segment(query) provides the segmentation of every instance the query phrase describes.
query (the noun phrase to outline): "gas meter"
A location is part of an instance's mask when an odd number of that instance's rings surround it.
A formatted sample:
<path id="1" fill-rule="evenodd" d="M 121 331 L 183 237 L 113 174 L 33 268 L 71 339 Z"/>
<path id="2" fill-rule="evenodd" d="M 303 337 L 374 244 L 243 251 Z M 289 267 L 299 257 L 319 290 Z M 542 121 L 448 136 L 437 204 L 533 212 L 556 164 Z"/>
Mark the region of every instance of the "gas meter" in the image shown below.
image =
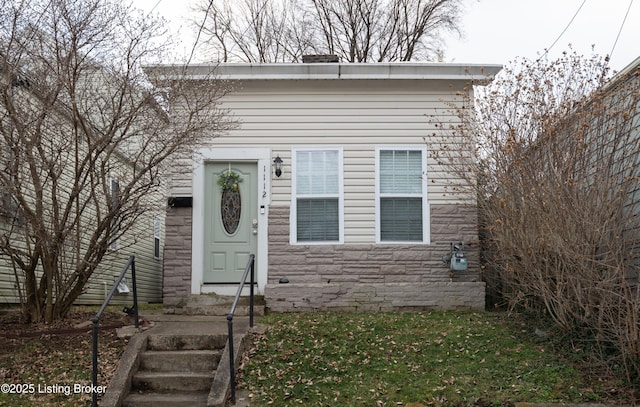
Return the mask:
<path id="1" fill-rule="evenodd" d="M 443 263 L 449 263 L 451 271 L 467 271 L 467 260 L 463 250 L 464 250 L 464 242 L 455 243 L 453 241 L 450 245 L 450 254 L 443 256 Z"/>

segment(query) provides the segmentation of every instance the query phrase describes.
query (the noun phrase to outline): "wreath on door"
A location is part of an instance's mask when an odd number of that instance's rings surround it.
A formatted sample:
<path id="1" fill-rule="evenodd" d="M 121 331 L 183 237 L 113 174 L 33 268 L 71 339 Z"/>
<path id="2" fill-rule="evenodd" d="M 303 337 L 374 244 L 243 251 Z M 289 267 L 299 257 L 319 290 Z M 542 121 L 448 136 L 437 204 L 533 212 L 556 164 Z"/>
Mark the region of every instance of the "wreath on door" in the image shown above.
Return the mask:
<path id="1" fill-rule="evenodd" d="M 240 175 L 234 171 L 228 170 L 218 176 L 217 182 L 223 192 L 227 190 L 237 191 L 239 188 L 239 183 L 243 181 Z"/>

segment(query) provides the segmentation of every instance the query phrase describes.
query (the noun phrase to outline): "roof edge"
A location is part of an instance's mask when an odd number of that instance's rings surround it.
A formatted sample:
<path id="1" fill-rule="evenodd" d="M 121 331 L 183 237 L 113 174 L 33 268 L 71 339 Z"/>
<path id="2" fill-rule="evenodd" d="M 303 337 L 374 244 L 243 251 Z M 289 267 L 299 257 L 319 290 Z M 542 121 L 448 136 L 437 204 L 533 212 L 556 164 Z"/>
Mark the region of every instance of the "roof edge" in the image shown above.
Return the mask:
<path id="1" fill-rule="evenodd" d="M 363 79 L 432 80 L 484 80 L 493 79 L 498 72 L 502 69 L 502 65 L 483 64 L 397 62 L 395 63 L 268 63 L 261 64 L 245 63 L 200 64 L 187 66 L 169 65 L 151 65 L 144 68 L 147 73 L 155 75 L 160 80 L 182 79 L 199 80 L 207 79 L 236 80 L 355 80 Z"/>

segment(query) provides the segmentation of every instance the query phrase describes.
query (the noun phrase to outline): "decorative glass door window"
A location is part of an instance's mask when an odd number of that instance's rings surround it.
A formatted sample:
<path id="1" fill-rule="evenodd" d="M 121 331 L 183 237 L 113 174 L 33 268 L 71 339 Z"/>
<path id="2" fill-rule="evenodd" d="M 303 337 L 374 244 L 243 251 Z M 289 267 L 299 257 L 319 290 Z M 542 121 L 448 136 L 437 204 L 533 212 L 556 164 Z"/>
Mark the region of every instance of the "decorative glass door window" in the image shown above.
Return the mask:
<path id="1" fill-rule="evenodd" d="M 236 232 L 239 225 L 242 207 L 242 202 L 239 185 L 242 180 L 242 178 L 230 168 L 218 176 L 218 184 L 222 190 L 220 207 L 222 223 L 225 230 L 229 235 L 232 235 Z"/>

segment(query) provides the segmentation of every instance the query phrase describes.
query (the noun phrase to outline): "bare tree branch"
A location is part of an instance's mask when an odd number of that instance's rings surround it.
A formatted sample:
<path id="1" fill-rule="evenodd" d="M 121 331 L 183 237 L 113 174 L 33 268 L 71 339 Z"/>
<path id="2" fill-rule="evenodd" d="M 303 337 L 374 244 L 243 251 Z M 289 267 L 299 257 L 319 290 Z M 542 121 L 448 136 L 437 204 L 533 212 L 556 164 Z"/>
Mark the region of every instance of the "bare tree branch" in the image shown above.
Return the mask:
<path id="1" fill-rule="evenodd" d="M 204 13 L 208 10 L 212 18 L 203 31 L 209 36 L 205 41 L 220 61 L 271 62 L 297 62 L 303 54 L 336 54 L 345 62 L 370 62 L 424 60 L 434 59 L 440 50 L 442 34 L 449 31 L 457 32 L 461 10 L 459 0 L 246 0 L 240 3 L 227 0 L 219 0 L 210 5 L 210 1 L 203 1 L 199 9 Z"/>
<path id="2" fill-rule="evenodd" d="M 640 115 L 640 69 L 629 71 L 612 84 L 605 84 L 608 70 L 606 60 L 596 57 L 588 59 L 569 53 L 558 60 L 518 61 L 508 68 L 486 89 L 478 89 L 475 116 L 456 109 L 464 124 L 453 129 L 443 124 L 441 137 L 458 137 L 461 151 L 476 151 L 472 156 L 463 156 L 457 151 L 432 151 L 436 159 L 470 186 L 469 193 L 477 196 L 483 237 L 485 278 L 489 288 L 501 295 L 507 305 L 532 311 L 541 318 L 549 318 L 577 343 L 586 344 L 594 356 L 617 372 L 622 368 L 625 379 L 635 383 L 640 375 L 640 287 L 639 281 L 640 237 L 640 196 L 638 192 L 640 153 L 638 122 Z"/>
<path id="3" fill-rule="evenodd" d="M 4 0 L 1 14 L 7 24 L 0 27 L 0 190 L 3 200 L 14 205 L 0 213 L 0 255 L 16 266 L 16 274 L 22 281 L 25 316 L 34 321 L 55 319 L 64 316 L 104 259 L 116 254 L 109 248 L 114 241 L 122 240 L 121 250 L 134 243 L 140 230 L 138 223 L 142 215 L 163 206 L 163 170 L 172 157 L 196 147 L 205 138 L 215 137 L 233 125 L 217 105 L 225 90 L 205 79 L 198 86 L 207 86 L 207 92 L 177 84 L 168 91 L 153 88 L 141 66 L 163 59 L 170 44 L 161 40 L 164 30 L 161 22 L 109 0 L 50 0 L 34 1 Z"/>

